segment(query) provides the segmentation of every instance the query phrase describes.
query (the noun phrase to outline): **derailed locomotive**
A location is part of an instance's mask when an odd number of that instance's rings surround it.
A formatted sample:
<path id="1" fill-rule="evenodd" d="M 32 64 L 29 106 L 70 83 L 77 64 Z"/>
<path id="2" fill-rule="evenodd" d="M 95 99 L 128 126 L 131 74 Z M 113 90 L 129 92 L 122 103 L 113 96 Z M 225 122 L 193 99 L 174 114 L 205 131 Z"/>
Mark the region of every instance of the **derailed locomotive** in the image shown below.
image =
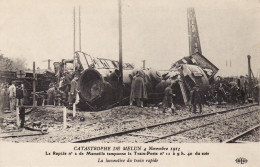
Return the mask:
<path id="1" fill-rule="evenodd" d="M 96 58 L 82 52 L 75 52 L 75 59 L 71 61 L 67 61 L 65 60 L 59 63 L 58 62 L 54 63 L 55 65 L 56 76 L 60 77 L 65 77 L 68 82 L 67 83 L 69 86 L 69 80 L 72 80 L 73 75 L 77 75 L 79 79 L 78 83 L 80 102 L 79 104 L 80 108 L 86 108 L 92 110 L 100 110 L 112 107 L 118 104 L 119 101 L 125 105 L 129 100 L 128 100 L 130 93 L 131 82 L 136 72 L 136 70 L 132 64 L 126 63 L 123 64 L 123 85 L 121 90 L 122 92 L 119 91 L 120 86 L 119 79 L 120 75 L 119 70 L 119 65 L 118 61 L 110 60 L 111 59 Z M 147 83 L 147 89 L 151 90 L 161 81 L 161 77 L 160 72 L 151 70 L 148 71 L 144 70 Z M 74 66 L 74 69 L 68 68 Z"/>
<path id="2" fill-rule="evenodd" d="M 118 68 L 119 68 L 118 62 L 113 60 L 93 57 L 83 52 L 75 52 L 75 61 L 63 61 L 58 69 L 56 67 L 56 75 L 61 77 L 71 72 L 71 80 L 73 75 L 78 75 L 79 79 L 79 94 L 80 100 L 79 107 L 83 109 L 96 110 L 101 110 L 109 108 L 121 103 L 122 104 L 128 104 L 132 80 L 137 70 L 131 64 L 127 63 L 123 64 L 123 83 L 122 92 L 119 91 L 120 89 L 119 79 L 120 75 Z M 190 99 L 189 98 L 190 91 L 195 85 L 199 85 L 204 91 L 209 85 L 210 80 L 214 75 L 218 69 L 204 57 L 202 55 L 190 56 L 185 58 L 185 61 L 179 61 L 174 64 L 170 70 L 166 71 L 157 71 L 150 69 L 146 69 L 142 70 L 144 74 L 144 78 L 148 96 L 147 102 L 153 102 L 153 103 L 162 101 L 164 90 L 168 85 L 172 83 L 177 95 L 177 102 L 180 104 L 188 104 Z M 204 63 L 203 68 L 196 63 L 198 59 L 204 59 Z M 76 69 L 68 69 L 74 65 Z"/>

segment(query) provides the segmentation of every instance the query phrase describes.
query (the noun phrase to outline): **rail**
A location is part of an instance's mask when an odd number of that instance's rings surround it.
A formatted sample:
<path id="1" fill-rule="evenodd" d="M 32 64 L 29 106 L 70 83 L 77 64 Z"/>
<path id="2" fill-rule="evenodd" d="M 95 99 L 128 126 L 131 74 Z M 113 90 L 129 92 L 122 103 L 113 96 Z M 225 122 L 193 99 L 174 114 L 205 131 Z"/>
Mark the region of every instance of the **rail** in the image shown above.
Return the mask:
<path id="1" fill-rule="evenodd" d="M 259 124 L 255 126 L 237 135 L 223 142 L 224 143 L 235 143 L 236 140 L 250 133 L 256 129 L 258 129 L 260 126 L 260 124 Z"/>
<path id="2" fill-rule="evenodd" d="M 240 114 L 230 117 L 220 120 L 212 122 L 198 126 L 191 128 L 180 131 L 172 134 L 159 137 L 155 139 L 149 140 L 143 143 L 155 142 L 153 141 L 155 141 L 166 138 L 173 136 L 189 131 L 203 127 L 207 126 L 220 122 L 222 122 L 228 119 L 237 117 L 248 114 L 250 113 L 259 111 L 259 109 L 258 109 L 245 113 Z"/>
<path id="3" fill-rule="evenodd" d="M 182 119 L 166 122 L 152 125 L 139 128 L 123 131 L 109 134 L 98 136 L 81 140 L 74 141 L 71 143 L 83 143 L 91 141 L 103 139 L 115 136 L 119 136 L 130 133 L 138 131 L 142 131 L 143 130 L 152 128 L 157 127 L 163 125 L 173 124 L 176 123 L 193 119 L 197 119 L 198 118 L 210 116 L 218 114 L 220 114 L 236 110 L 246 108 L 252 107 L 257 105 L 258 104 L 253 104 L 251 105 L 250 105 L 239 107 L 234 108 L 226 110 L 216 112 L 207 114 L 199 115 L 191 117 L 187 117 Z"/>

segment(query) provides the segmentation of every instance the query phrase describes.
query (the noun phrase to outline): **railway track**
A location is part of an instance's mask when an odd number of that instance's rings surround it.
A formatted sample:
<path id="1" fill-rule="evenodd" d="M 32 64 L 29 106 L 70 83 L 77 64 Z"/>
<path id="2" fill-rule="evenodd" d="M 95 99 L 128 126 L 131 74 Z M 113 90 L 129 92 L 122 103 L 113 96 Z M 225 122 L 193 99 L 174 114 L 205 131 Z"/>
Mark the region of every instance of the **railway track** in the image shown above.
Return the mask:
<path id="1" fill-rule="evenodd" d="M 87 142 L 100 140 L 123 135 L 131 134 L 134 132 L 144 131 L 145 130 L 159 127 L 164 126 L 180 123 L 191 120 L 195 120 L 201 118 L 205 118 L 211 116 L 223 114 L 231 112 L 236 110 L 248 108 L 255 106 L 257 105 L 255 104 L 251 104 L 253 105 L 250 105 L 239 107 L 234 108 L 226 110 L 224 110 L 207 114 L 197 115 L 192 117 L 188 117 L 177 120 L 167 122 L 156 124 L 149 126 L 133 129 L 119 132 L 103 135 L 85 139 L 81 140 L 74 141 L 71 143 L 85 143 Z M 151 140 L 145 141 L 145 143 L 152 142 L 175 135 L 183 133 L 187 131 L 192 130 L 200 127 L 195 127 L 193 128 L 184 130 L 177 132 L 173 134 L 162 136 L 158 136 Z M 216 122 L 220 122 L 218 121 L 216 121 L 211 123 L 199 126 L 201 127 L 216 123 Z M 152 135 L 151 137 L 153 137 Z"/>
<path id="2" fill-rule="evenodd" d="M 237 140 L 249 134 L 259 128 L 260 128 L 260 124 L 259 124 L 255 126 L 249 129 L 248 129 L 245 131 L 227 140 L 222 143 L 236 143 Z"/>
<path id="3" fill-rule="evenodd" d="M 204 124 L 198 125 L 200 126 L 195 126 L 191 128 L 185 129 L 171 134 L 159 137 L 155 139 L 145 141 L 144 143 L 148 143 L 157 141 L 158 140 L 164 139 L 169 137 L 177 135 L 190 131 L 204 127 L 215 124 L 217 123 L 226 121 L 226 120 L 242 116 L 246 115 L 251 113 L 260 111 L 259 109 L 254 110 L 249 112 L 247 112 L 240 114 L 234 116 L 228 117 L 224 119 L 219 120 Z"/>

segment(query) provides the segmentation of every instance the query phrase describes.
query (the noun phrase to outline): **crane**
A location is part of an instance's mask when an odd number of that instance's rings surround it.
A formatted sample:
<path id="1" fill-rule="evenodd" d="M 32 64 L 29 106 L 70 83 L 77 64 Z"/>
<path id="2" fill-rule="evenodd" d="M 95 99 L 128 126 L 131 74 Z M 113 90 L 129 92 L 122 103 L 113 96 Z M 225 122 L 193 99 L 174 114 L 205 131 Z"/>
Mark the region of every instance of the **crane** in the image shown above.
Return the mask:
<path id="1" fill-rule="evenodd" d="M 187 10 L 188 24 L 188 28 L 189 44 L 189 51 L 190 55 L 195 54 L 193 53 L 200 52 L 198 53 L 202 54 L 201 46 L 200 42 L 198 29 L 197 24 L 195 12 L 194 8 L 188 8 Z"/>

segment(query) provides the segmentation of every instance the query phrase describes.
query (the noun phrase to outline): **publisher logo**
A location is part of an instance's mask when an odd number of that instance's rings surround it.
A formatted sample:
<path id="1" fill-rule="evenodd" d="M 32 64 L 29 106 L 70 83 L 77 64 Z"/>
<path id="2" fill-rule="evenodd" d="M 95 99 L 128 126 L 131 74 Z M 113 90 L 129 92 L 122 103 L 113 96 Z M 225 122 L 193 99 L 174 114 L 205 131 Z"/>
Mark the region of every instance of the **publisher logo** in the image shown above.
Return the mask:
<path id="1" fill-rule="evenodd" d="M 246 158 L 240 157 L 235 160 L 237 164 L 246 164 L 248 161 Z"/>

